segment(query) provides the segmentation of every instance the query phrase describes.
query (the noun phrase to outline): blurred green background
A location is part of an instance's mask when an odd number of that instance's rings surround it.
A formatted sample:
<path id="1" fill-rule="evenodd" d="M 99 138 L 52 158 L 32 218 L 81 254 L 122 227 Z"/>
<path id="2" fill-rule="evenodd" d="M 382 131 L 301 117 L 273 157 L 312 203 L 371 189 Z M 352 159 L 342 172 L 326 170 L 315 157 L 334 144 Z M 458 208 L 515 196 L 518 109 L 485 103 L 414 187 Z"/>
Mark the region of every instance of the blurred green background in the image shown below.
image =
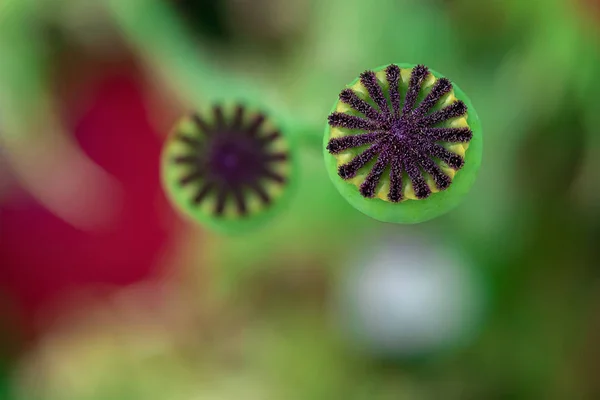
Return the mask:
<path id="1" fill-rule="evenodd" d="M 2 0 L 0 7 L 0 400 L 19 400 L 203 400 L 578 399 L 600 399 L 600 133 L 600 2 L 593 0 L 144 0 Z M 340 90 L 361 72 L 387 63 L 423 63 L 447 76 L 469 95 L 483 123 L 484 153 L 479 179 L 462 206 L 439 219 L 415 226 L 387 225 L 364 217 L 345 202 L 329 182 L 322 159 L 321 138 L 328 113 Z M 243 236 L 219 236 L 181 218 L 166 201 L 159 179 L 159 154 L 166 134 L 183 113 L 222 99 L 250 99 L 283 120 L 298 140 L 301 168 L 297 191 L 291 205 L 267 226 Z"/>

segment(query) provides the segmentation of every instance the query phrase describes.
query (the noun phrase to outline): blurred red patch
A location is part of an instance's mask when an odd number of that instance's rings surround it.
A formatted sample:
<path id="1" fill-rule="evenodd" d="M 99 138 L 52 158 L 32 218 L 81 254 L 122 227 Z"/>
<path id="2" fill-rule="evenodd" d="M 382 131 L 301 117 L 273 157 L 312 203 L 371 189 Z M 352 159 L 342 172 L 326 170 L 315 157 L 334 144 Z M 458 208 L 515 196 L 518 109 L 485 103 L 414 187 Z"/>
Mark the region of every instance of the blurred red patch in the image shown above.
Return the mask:
<path id="1" fill-rule="evenodd" d="M 162 143 L 160 134 L 151 125 L 144 101 L 144 84 L 139 80 L 140 73 L 128 62 L 126 66 L 96 67 L 94 71 L 71 69 L 78 74 L 59 88 L 65 104 L 64 117 L 85 153 L 96 163 L 119 181 L 123 191 L 117 216 L 109 228 L 99 232 L 83 232 L 60 220 L 25 193 L 2 205 L 0 211 L 0 292 L 5 292 L 18 308 L 18 313 L 29 319 L 47 305 L 71 293 L 96 284 L 127 285 L 155 275 L 172 243 L 177 226 L 174 216 L 163 194 L 159 179 L 159 156 Z"/>

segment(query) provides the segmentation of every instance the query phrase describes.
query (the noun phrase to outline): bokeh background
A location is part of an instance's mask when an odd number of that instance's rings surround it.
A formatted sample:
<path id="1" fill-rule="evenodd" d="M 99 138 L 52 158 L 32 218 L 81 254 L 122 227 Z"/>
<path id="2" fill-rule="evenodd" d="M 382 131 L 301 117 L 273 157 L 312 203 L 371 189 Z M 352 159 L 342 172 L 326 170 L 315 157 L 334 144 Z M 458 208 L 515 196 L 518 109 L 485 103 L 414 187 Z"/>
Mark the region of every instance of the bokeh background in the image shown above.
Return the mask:
<path id="1" fill-rule="evenodd" d="M 24 0 L 0 1 L 0 400 L 209 400 L 600 399 L 600 53 L 600 2 L 593 0 Z M 483 123 L 484 157 L 477 183 L 462 205 L 444 217 L 412 227 L 374 222 L 351 208 L 330 185 L 322 160 L 321 137 L 330 108 L 342 87 L 366 69 L 398 62 L 423 63 L 451 78 L 470 96 Z M 263 228 L 238 236 L 217 235 L 181 217 L 166 200 L 159 179 L 159 156 L 166 133 L 183 113 L 221 98 L 252 95 L 288 121 L 298 143 L 302 169 L 294 199 L 285 211 Z"/>

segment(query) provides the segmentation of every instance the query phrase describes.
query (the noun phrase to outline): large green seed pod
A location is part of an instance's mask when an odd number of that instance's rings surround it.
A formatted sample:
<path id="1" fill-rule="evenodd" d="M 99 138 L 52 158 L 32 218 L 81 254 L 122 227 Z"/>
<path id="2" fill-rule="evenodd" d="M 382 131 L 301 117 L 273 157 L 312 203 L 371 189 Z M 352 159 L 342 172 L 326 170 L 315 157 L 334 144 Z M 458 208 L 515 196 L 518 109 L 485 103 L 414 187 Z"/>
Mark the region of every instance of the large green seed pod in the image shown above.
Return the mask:
<path id="1" fill-rule="evenodd" d="M 249 109 L 242 105 L 227 107 L 216 105 L 212 109 L 187 115 L 179 121 L 167 140 L 162 157 L 162 176 L 163 184 L 171 201 L 187 216 L 213 230 L 226 233 L 239 233 L 258 226 L 274 215 L 283 207 L 291 193 L 291 187 L 296 181 L 294 148 L 286 131 L 275 124 L 262 112 Z"/>
<path id="2" fill-rule="evenodd" d="M 377 220 L 394 223 L 418 223 L 438 217 L 456 207 L 472 186 L 481 162 L 482 152 L 482 140 L 481 125 L 475 110 L 467 96 L 455 85 L 438 73 L 422 65 L 393 64 L 363 73 L 342 91 L 332 111 L 324 136 L 324 154 L 326 166 L 332 181 L 344 198 L 358 210 Z"/>

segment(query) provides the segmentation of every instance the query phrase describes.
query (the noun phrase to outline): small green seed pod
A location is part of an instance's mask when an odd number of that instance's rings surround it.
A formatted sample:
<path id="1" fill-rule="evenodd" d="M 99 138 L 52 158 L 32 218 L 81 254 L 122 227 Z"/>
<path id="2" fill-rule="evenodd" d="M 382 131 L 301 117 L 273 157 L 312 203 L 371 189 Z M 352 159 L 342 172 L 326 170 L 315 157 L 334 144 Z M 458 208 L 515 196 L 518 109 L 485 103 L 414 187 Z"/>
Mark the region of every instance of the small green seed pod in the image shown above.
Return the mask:
<path id="1" fill-rule="evenodd" d="M 358 210 L 377 220 L 394 223 L 420 223 L 437 217 L 453 209 L 469 191 L 474 181 L 481 162 L 482 152 L 481 123 L 468 97 L 455 85 L 438 73 L 422 65 L 392 64 L 363 73 L 342 91 L 329 117 L 324 137 L 324 154 L 326 166 L 332 181 L 343 197 Z"/>
<path id="2" fill-rule="evenodd" d="M 279 211 L 291 194 L 291 186 L 296 180 L 294 175 L 296 171 L 294 149 L 285 130 L 272 123 L 263 112 L 251 110 L 239 104 L 229 108 L 217 105 L 207 112 L 186 116 L 178 122 L 167 140 L 163 150 L 161 171 L 163 184 L 172 203 L 186 215 L 213 230 L 225 233 L 239 233 L 260 225 Z"/>

